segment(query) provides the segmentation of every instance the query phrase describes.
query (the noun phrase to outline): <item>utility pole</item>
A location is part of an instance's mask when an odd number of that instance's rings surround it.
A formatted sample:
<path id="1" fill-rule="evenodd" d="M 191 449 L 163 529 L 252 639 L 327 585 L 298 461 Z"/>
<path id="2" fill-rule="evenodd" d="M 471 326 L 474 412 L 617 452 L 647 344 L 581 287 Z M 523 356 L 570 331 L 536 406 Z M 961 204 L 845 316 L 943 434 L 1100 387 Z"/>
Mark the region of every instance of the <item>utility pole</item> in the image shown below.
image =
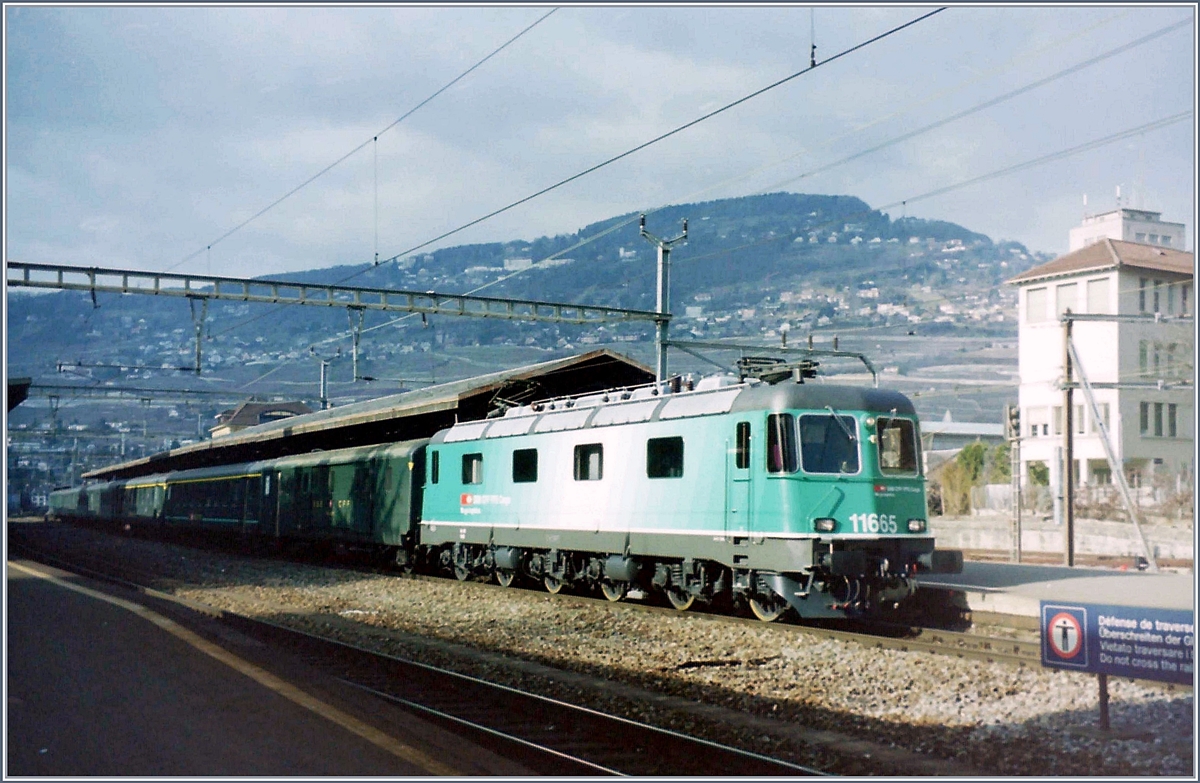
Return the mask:
<path id="1" fill-rule="evenodd" d="M 363 324 L 364 320 L 365 310 L 362 306 L 352 306 L 347 307 L 347 313 L 352 331 L 352 351 L 353 381 L 358 382 L 361 378 L 359 370 L 359 348 Z M 354 314 L 357 313 L 357 324 L 355 321 Z M 376 252 L 376 263 L 379 255 Z"/>
<path id="2" fill-rule="evenodd" d="M 197 376 L 201 374 L 202 340 L 202 334 L 207 312 L 208 298 L 199 296 L 189 296 L 188 298 L 195 329 L 195 359 L 194 372 Z M 198 299 L 201 304 L 199 317 L 197 317 L 195 304 Z"/>
<path id="3" fill-rule="evenodd" d="M 1021 484 L 1020 465 L 1020 410 L 1018 405 L 1011 405 L 1006 408 L 1005 418 L 1008 428 L 1008 441 L 1010 448 L 1010 482 L 1012 509 L 1011 514 L 1011 526 L 1012 546 L 1011 557 L 1013 562 L 1020 563 L 1022 558 Z"/>
<path id="4" fill-rule="evenodd" d="M 648 232 L 645 227 L 645 214 L 640 218 L 640 235 L 657 247 L 657 258 L 656 341 L 657 345 L 656 382 L 660 389 L 667 377 L 667 347 L 669 316 L 669 255 L 671 247 L 680 242 L 687 242 L 687 218 L 682 221 L 682 234 L 672 239 L 663 240 Z"/>
<path id="5" fill-rule="evenodd" d="M 1073 398 L 1071 352 L 1072 319 L 1068 316 L 1072 313 L 1069 308 L 1065 312 L 1063 350 L 1064 383 L 1063 398 L 1063 413 L 1061 419 L 1063 426 L 1063 466 L 1061 470 L 1064 502 L 1064 545 L 1065 565 L 1074 567 L 1074 538 L 1073 423 Z"/>
<path id="6" fill-rule="evenodd" d="M 327 390 L 327 382 L 328 368 L 333 360 L 341 356 L 341 350 L 340 345 L 334 355 L 327 358 L 318 355 L 315 350 L 315 346 L 310 346 L 310 354 L 320 362 L 320 373 L 319 388 L 320 406 L 321 410 L 326 410 L 330 407 L 329 404 Z"/>

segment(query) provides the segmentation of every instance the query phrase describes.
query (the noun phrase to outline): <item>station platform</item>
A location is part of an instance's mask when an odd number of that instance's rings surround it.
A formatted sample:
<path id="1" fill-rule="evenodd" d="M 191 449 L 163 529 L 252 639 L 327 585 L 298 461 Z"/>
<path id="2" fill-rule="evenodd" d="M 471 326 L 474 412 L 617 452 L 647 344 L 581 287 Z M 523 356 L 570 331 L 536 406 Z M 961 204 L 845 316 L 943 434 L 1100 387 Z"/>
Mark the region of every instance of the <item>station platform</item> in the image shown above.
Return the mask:
<path id="1" fill-rule="evenodd" d="M 211 619 L 144 603 L 140 595 L 35 563 L 10 560 L 6 566 L 7 606 L 7 710 L 5 776 L 98 777 L 387 777 L 492 775 L 525 777 L 530 771 L 402 709 L 345 684 L 294 656 L 225 629 Z"/>
<path id="2" fill-rule="evenodd" d="M 1046 600 L 1194 611 L 1196 590 L 1194 573 L 1124 571 L 1109 569 L 967 561 L 961 574 L 929 574 L 918 578 L 919 591 L 944 591 L 952 594 L 951 598 L 973 613 L 986 613 L 1027 618 L 1036 623 L 1040 612 L 1040 602 Z"/>

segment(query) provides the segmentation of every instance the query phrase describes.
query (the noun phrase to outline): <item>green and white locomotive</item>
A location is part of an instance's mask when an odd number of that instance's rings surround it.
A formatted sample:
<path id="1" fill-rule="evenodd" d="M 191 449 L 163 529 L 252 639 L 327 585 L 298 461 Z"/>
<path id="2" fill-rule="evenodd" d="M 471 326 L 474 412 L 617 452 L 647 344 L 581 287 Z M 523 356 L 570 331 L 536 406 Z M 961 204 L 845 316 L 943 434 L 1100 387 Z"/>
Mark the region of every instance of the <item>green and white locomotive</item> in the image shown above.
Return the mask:
<path id="1" fill-rule="evenodd" d="M 445 570 L 461 578 L 494 578 L 502 585 L 533 578 L 555 593 L 568 585 L 619 600 L 632 590 L 662 595 L 681 611 L 699 602 L 748 606 L 761 620 L 774 620 L 790 610 L 809 618 L 857 616 L 897 604 L 912 594 L 918 571 L 951 572 L 961 570 L 961 553 L 936 550 L 927 526 L 917 418 L 910 401 L 900 393 L 876 389 L 713 376 L 684 391 L 658 385 L 541 402 L 508 410 L 501 416 L 458 424 L 424 439 L 172 472 L 60 490 L 51 495 L 51 514 L 149 531 L 184 529 L 211 531 L 253 542 L 308 541 L 379 550 L 399 564 Z"/>
<path id="2" fill-rule="evenodd" d="M 434 436 L 427 447 L 427 471 L 419 538 L 423 547 L 440 551 L 441 562 L 462 578 L 491 573 L 504 585 L 520 575 L 541 579 L 552 593 L 568 583 L 593 585 L 614 601 L 632 589 L 661 591 L 678 610 L 699 601 L 746 603 L 761 620 L 774 620 L 791 608 L 803 617 L 845 617 L 896 604 L 912 594 L 917 571 L 960 571 L 961 553 L 936 550 L 927 526 L 917 420 L 910 400 L 896 392 L 845 386 L 747 381 L 718 375 L 701 381 L 693 390 L 662 394 L 654 387 L 547 402 L 511 409 L 500 418 L 459 424 Z"/>

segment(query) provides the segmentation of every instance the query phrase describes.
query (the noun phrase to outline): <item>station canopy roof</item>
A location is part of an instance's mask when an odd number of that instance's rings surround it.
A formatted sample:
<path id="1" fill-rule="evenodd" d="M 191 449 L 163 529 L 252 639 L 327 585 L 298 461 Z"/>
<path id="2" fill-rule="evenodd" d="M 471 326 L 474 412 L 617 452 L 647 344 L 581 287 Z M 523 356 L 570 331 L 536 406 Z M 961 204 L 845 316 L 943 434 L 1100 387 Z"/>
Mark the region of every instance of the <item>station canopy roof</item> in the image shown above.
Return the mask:
<path id="1" fill-rule="evenodd" d="M 140 459 L 101 468 L 83 475 L 86 480 L 124 478 L 170 471 L 258 460 L 311 452 L 424 438 L 459 421 L 480 420 L 511 405 L 528 403 L 535 400 L 645 384 L 654 381 L 653 370 L 621 354 L 603 349 L 578 355 L 461 380 L 271 422 Z"/>

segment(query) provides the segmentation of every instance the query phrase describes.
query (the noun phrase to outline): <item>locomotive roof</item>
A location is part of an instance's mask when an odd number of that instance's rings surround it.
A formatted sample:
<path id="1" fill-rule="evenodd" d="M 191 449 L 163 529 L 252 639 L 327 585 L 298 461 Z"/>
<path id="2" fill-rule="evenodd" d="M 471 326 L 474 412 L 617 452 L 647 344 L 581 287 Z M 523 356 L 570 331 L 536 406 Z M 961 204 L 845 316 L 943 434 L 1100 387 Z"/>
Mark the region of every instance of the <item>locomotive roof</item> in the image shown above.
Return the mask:
<path id="1" fill-rule="evenodd" d="M 436 443 L 460 441 L 619 424 L 684 418 L 741 411 L 822 410 L 829 408 L 840 412 L 892 413 L 915 416 L 916 412 L 910 400 L 903 394 L 892 390 L 840 385 L 783 383 L 772 384 L 756 381 L 739 383 L 708 383 L 693 391 L 659 394 L 651 386 L 632 391 L 620 390 L 573 399 L 549 401 L 511 410 L 503 417 L 460 423 L 435 435 L 432 440 Z"/>
<path id="2" fill-rule="evenodd" d="M 789 409 L 823 409 L 828 406 L 838 411 L 867 411 L 886 414 L 894 410 L 898 414 L 915 415 L 915 409 L 907 396 L 894 390 L 844 385 L 831 385 L 816 383 L 780 383 L 771 385 L 763 383 L 749 386 L 736 399 L 731 410 L 736 411 L 768 409 L 774 410 Z"/>

